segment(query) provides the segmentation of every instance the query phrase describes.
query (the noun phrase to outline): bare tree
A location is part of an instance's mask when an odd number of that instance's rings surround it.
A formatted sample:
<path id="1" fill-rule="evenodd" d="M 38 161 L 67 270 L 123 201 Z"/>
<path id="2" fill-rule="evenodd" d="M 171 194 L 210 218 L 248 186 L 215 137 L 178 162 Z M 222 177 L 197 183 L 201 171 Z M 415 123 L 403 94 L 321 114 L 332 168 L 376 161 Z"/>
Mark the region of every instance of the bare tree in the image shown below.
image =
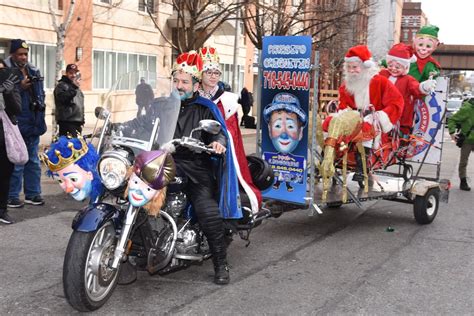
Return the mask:
<path id="1" fill-rule="evenodd" d="M 49 11 L 52 18 L 52 23 L 54 30 L 56 33 L 56 38 L 57 42 L 56 47 L 55 72 L 56 76 L 55 75 L 56 81 L 60 79 L 62 70 L 62 62 L 64 59 L 64 51 L 66 34 L 68 30 L 71 23 L 74 12 L 75 6 L 75 0 L 70 0 L 70 1 L 67 13 L 62 17 L 63 22 L 58 23 L 58 19 L 55 11 L 53 7 L 53 0 L 48 0 Z"/>
<path id="2" fill-rule="evenodd" d="M 208 0 L 172 0 L 173 13 L 172 18 L 176 25 L 176 29 L 172 31 L 172 38 L 166 36 L 166 32 L 161 28 L 155 15 L 154 8 L 150 5 L 153 1 L 144 0 L 147 11 L 155 26 L 163 37 L 170 45 L 180 53 L 200 48 L 224 22 L 234 19 L 236 19 L 236 13 L 242 6 L 244 0 L 232 1 Z"/>
<path id="3" fill-rule="evenodd" d="M 353 25 L 350 20 L 359 15 L 367 9 L 371 5 L 369 0 L 357 0 L 352 4 L 348 1 L 336 0 L 326 1 L 319 5 L 319 1 L 305 0 L 300 0 L 296 6 L 293 1 L 287 0 L 275 0 L 270 2 L 259 0 L 246 0 L 242 13 L 242 18 L 244 22 L 245 31 L 256 48 L 261 49 L 263 36 L 306 35 L 313 37 L 313 43 L 320 46 L 331 42 L 331 39 L 343 33 L 353 31 Z"/>

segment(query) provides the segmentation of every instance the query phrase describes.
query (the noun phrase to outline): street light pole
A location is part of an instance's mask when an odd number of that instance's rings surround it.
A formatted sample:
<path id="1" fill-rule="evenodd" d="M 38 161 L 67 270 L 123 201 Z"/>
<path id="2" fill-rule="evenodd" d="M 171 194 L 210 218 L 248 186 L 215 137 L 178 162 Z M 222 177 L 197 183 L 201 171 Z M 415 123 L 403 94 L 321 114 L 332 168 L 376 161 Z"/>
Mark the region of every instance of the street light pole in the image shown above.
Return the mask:
<path id="1" fill-rule="evenodd" d="M 240 25 L 239 20 L 239 10 L 236 10 L 235 21 L 235 28 L 234 49 L 233 63 L 232 82 L 232 91 L 234 92 L 238 92 L 237 86 L 238 70 L 238 59 L 240 31 L 239 28 Z"/>

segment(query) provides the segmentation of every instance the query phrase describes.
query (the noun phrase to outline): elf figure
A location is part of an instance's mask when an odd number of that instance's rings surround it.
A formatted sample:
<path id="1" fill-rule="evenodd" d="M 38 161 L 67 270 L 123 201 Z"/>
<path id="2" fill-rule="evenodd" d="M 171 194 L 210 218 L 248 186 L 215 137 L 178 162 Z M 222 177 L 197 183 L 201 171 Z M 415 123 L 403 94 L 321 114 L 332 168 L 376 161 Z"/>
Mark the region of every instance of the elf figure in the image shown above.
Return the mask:
<path id="1" fill-rule="evenodd" d="M 136 207 L 144 207 L 150 216 L 157 216 L 164 203 L 166 196 L 166 188 L 170 181 L 175 177 L 176 171 L 176 167 L 173 158 L 166 151 L 160 150 L 154 151 L 146 151 L 139 154 L 136 158 L 133 166 L 130 172 L 130 176 L 126 193 L 131 204 Z"/>
<path id="2" fill-rule="evenodd" d="M 411 48 L 405 44 L 399 43 L 392 47 L 386 56 L 387 68 L 380 71 L 380 75 L 381 75 L 389 79 L 396 87 L 403 97 L 404 103 L 403 111 L 400 120 L 400 131 L 402 136 L 411 134 L 414 122 L 414 100 L 422 98 L 434 90 L 436 84 L 435 80 L 429 79 L 420 83 L 410 75 L 407 75 L 411 63 L 416 62 L 416 58 L 412 53 Z"/>
<path id="3" fill-rule="evenodd" d="M 97 164 L 99 157 L 93 145 L 88 143 L 81 137 L 74 138 L 61 136 L 57 141 L 53 142 L 47 152 L 41 154 L 41 158 L 48 168 L 48 175 L 57 180 L 62 189 L 76 200 L 80 202 L 90 197 L 90 203 L 94 203 L 103 191 L 103 187 L 97 169 Z"/>
<path id="4" fill-rule="evenodd" d="M 413 43 L 413 47 L 416 58 L 416 62 L 411 62 L 408 74 L 414 77 L 418 82 L 422 82 L 428 80 L 430 76 L 435 77 L 440 73 L 440 64 L 431 55 L 439 45 L 438 36 L 439 27 L 432 25 L 427 25 L 420 28 L 420 29 L 416 34 Z"/>

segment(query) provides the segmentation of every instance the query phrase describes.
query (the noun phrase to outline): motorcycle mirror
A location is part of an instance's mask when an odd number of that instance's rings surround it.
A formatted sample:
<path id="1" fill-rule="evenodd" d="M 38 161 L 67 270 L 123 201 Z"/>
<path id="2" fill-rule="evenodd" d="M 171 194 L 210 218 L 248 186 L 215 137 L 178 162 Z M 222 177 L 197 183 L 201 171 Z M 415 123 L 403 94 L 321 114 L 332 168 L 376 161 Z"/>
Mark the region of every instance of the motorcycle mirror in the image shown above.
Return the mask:
<path id="1" fill-rule="evenodd" d="M 101 119 L 106 119 L 106 118 L 108 115 L 108 110 L 102 107 L 96 107 L 94 112 L 96 117 L 96 118 Z"/>
<path id="2" fill-rule="evenodd" d="M 221 129 L 221 124 L 218 122 L 214 120 L 211 120 L 207 119 L 205 120 L 201 120 L 199 123 L 199 128 L 211 134 L 215 134 L 214 135 L 219 133 Z"/>

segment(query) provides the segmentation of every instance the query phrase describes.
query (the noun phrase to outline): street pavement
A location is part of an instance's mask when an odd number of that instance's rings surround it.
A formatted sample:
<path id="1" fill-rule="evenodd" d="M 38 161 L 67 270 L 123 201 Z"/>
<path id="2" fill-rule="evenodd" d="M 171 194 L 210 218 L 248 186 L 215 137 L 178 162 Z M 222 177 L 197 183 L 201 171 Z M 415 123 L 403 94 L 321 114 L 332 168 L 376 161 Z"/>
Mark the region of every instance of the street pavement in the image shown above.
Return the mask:
<path id="1" fill-rule="evenodd" d="M 432 224 L 420 226 L 414 221 L 412 205 L 386 201 L 364 202 L 364 210 L 352 205 L 345 205 L 337 209 L 323 209 L 323 215 L 309 216 L 307 210 L 296 210 L 268 220 L 252 232 L 250 244 L 236 238 L 229 248 L 229 261 L 231 268 L 231 285 L 219 286 L 212 284 L 213 269 L 210 261 L 164 276 L 151 276 L 141 271 L 135 284 L 118 286 L 107 304 L 93 315 L 161 314 L 196 315 L 393 315 L 407 314 L 428 315 L 473 315 L 474 311 L 473 193 L 460 191 L 457 173 L 459 149 L 448 141 L 444 147 L 441 177 L 451 179 L 453 186 L 448 204 L 441 203 L 438 215 Z M 9 211 L 18 221 L 15 225 L 0 225 L 1 261 L 0 315 L 65 315 L 77 313 L 66 303 L 62 289 L 62 261 L 71 231 L 70 224 L 76 212 L 83 204 L 61 193 L 58 185 L 44 177 L 43 187 L 46 204 L 41 207 L 30 206 Z M 251 131 L 245 131 L 244 142 L 247 153 L 255 152 L 255 134 Z M 468 173 L 472 177 L 474 170 L 474 158 L 471 156 Z"/>

